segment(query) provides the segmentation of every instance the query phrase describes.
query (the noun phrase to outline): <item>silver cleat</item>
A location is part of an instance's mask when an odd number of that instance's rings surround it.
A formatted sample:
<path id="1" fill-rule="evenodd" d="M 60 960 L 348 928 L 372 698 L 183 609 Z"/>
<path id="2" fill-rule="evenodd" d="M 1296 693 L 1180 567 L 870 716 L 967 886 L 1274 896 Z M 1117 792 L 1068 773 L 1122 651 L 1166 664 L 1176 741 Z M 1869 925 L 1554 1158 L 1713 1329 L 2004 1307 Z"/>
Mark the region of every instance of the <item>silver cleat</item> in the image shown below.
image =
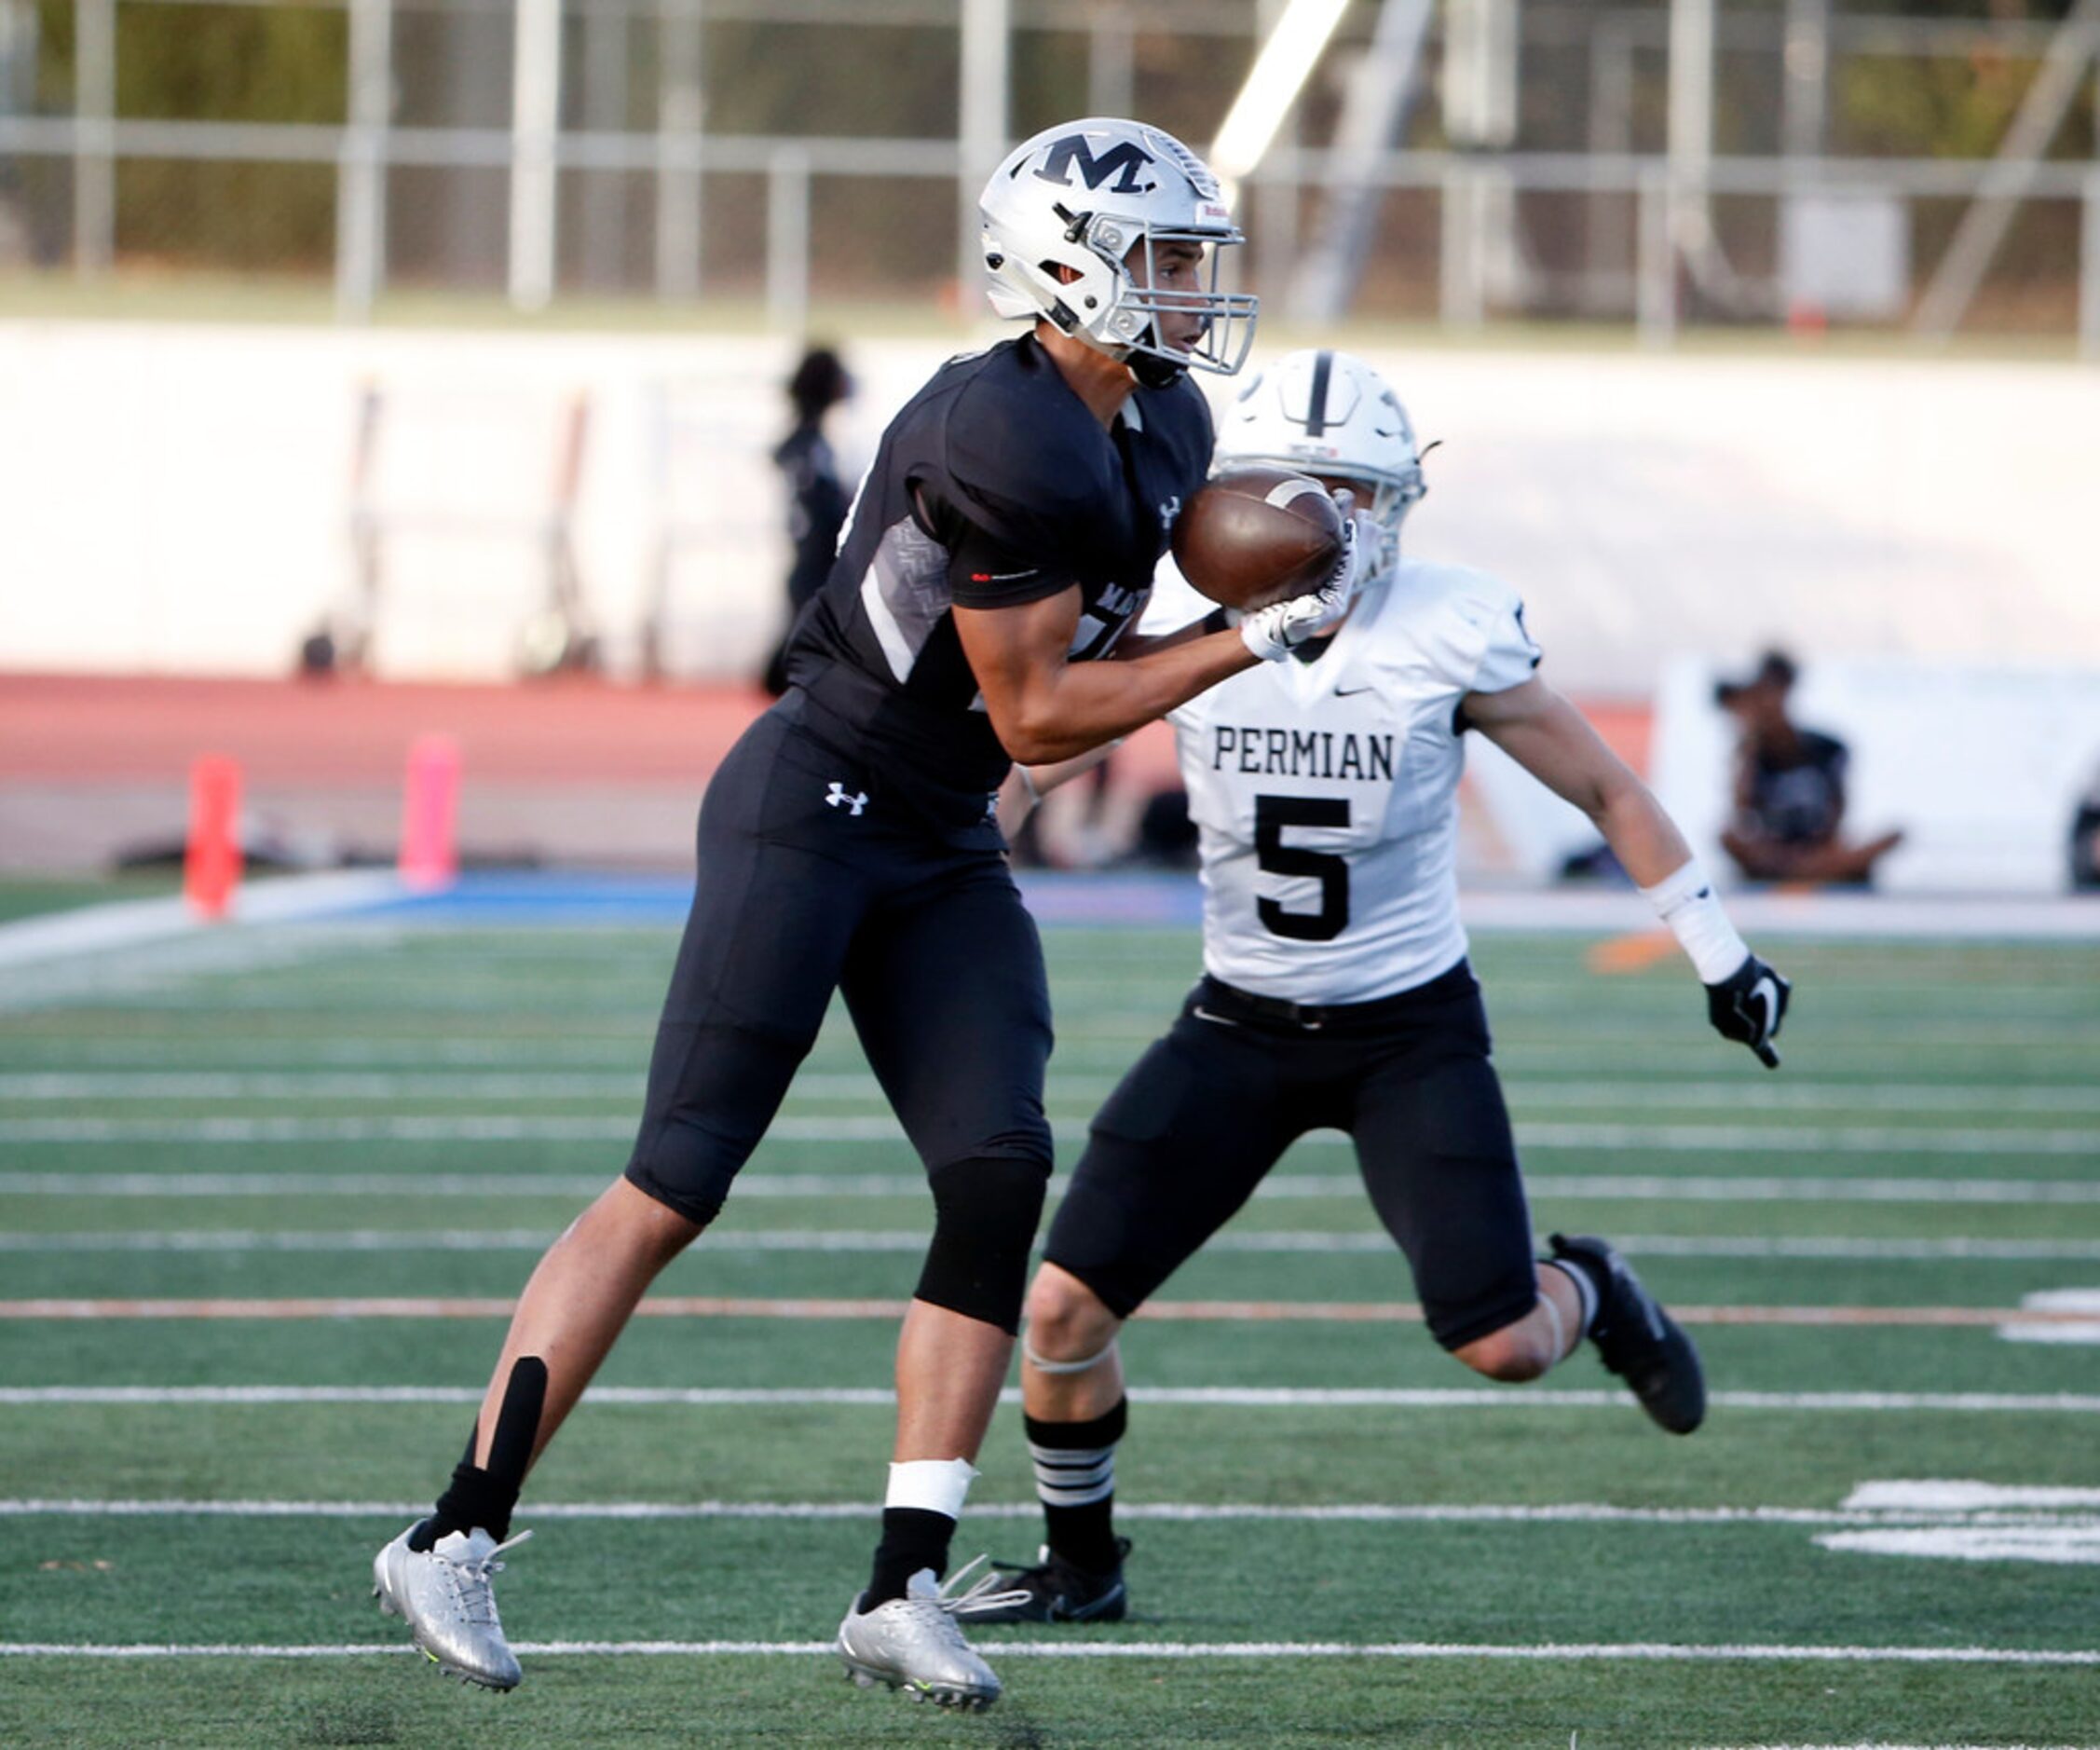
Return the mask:
<path id="1" fill-rule="evenodd" d="M 383 1613 L 405 1619 L 416 1647 L 442 1670 L 467 1682 L 496 1690 L 509 1690 L 518 1684 L 523 1674 L 504 1637 L 492 1589 L 492 1576 L 505 1565 L 493 1558 L 530 1538 L 529 1530 L 499 1544 L 484 1529 L 448 1533 L 425 1552 L 410 1549 L 409 1540 L 416 1527 L 412 1526 L 380 1550 L 374 1562 L 374 1591 Z"/>
<path id="2" fill-rule="evenodd" d="M 982 1710 L 997 1700 L 1002 1688 L 996 1675 L 967 1643 L 956 1620 L 958 1612 L 1025 1596 L 1002 1592 L 997 1578 L 985 1573 L 961 1592 L 955 1590 L 985 1558 L 980 1556 L 959 1571 L 942 1587 L 928 1568 L 911 1576 L 907 1595 L 863 1611 L 864 1593 L 857 1597 L 841 1623 L 836 1644 L 849 1679 L 866 1689 L 880 1683 L 919 1700 L 968 1710 Z"/>

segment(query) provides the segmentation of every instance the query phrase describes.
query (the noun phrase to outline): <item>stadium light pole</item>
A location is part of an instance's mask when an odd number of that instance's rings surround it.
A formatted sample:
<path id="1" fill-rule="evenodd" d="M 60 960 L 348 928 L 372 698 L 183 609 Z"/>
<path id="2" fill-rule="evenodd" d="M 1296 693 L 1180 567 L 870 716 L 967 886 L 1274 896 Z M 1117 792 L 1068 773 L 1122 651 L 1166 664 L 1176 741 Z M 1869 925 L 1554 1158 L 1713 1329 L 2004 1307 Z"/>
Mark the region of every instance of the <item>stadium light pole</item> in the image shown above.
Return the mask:
<path id="1" fill-rule="evenodd" d="M 984 184 L 1006 154 L 1009 127 L 1010 10 L 1007 0 L 964 0 L 961 14 L 958 127 L 958 266 L 956 308 L 967 314 L 982 308 L 976 295 L 986 281 L 978 200 Z"/>
<path id="2" fill-rule="evenodd" d="M 100 274 L 114 266 L 116 225 L 116 169 L 115 127 L 116 81 L 116 0 L 78 0 L 75 13 L 74 245 L 76 269 L 84 278 Z"/>
<path id="3" fill-rule="evenodd" d="M 1220 181 L 1228 207 L 1235 202 L 1240 184 L 1257 168 L 1346 10 L 1347 0 L 1290 0 L 1270 32 L 1220 129 L 1210 153 L 1210 165 Z"/>
<path id="4" fill-rule="evenodd" d="M 554 157 L 561 72 L 561 0 L 518 0 L 515 31 L 509 254 L 509 295 L 514 308 L 539 311 L 552 301 L 554 275 L 556 178 Z"/>
<path id="5" fill-rule="evenodd" d="M 701 290 L 703 187 L 698 152 L 704 117 L 702 74 L 703 39 L 701 0 L 680 0 L 665 6 L 661 16 L 655 230 L 655 286 L 658 298 L 671 302 L 696 297 Z"/>
<path id="6" fill-rule="evenodd" d="M 335 277 L 336 312 L 341 320 L 358 320 L 369 315 L 385 276 L 387 135 L 392 106 L 391 52 L 392 0 L 350 0 L 348 118 L 339 157 Z"/>

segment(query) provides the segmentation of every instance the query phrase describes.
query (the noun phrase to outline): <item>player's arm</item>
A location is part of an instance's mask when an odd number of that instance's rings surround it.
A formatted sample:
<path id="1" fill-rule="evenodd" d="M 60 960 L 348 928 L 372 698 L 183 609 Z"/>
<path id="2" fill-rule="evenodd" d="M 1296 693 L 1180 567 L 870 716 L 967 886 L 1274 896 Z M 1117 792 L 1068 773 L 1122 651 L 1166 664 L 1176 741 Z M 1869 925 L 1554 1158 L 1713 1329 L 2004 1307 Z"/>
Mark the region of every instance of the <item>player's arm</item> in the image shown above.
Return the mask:
<path id="1" fill-rule="evenodd" d="M 1589 817 L 1634 882 L 1644 889 L 1658 883 L 1691 858 L 1690 849 L 1676 826 L 1638 776 L 1618 758 L 1575 707 L 1542 680 L 1533 678 L 1502 691 L 1466 693 L 1462 705 L 1465 721 L 1479 730 L 1539 781 Z"/>
<path id="2" fill-rule="evenodd" d="M 1214 684 L 1254 666 L 1259 658 L 1236 631 L 1217 632 L 1117 662 L 1071 662 L 1068 656 L 1081 616 L 1082 594 L 1076 584 L 1051 597 L 1012 608 L 952 609 L 961 642 L 979 685 L 991 725 L 1012 759 L 1031 768 L 1074 759 L 1165 714 Z"/>
<path id="3" fill-rule="evenodd" d="M 1118 641 L 1111 654 L 1110 660 L 1125 662 L 1180 646 L 1230 626 L 1223 609 L 1218 609 L 1206 618 L 1166 634 L 1143 635 L 1129 633 Z"/>
<path id="4" fill-rule="evenodd" d="M 1461 705 L 1465 718 L 1559 796 L 1585 813 L 1683 945 L 1709 991 L 1710 1019 L 1722 1035 L 1747 1045 L 1769 1068 L 1780 1060 L 1773 1045 L 1790 1000 L 1791 984 L 1747 950 L 1675 824 L 1640 778 L 1615 754 L 1579 711 L 1545 683 L 1534 678 L 1501 691 L 1467 693 Z"/>

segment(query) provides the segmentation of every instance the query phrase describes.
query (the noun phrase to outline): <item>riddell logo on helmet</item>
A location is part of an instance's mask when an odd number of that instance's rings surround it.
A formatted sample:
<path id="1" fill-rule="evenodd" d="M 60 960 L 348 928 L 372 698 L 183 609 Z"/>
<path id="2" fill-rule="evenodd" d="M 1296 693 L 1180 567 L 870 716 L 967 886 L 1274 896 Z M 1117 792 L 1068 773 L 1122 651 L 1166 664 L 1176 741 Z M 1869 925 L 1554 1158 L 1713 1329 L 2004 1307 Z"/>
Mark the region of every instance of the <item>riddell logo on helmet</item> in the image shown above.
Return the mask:
<path id="1" fill-rule="evenodd" d="M 1139 173 L 1156 161 L 1132 142 L 1122 141 L 1096 158 L 1084 135 L 1073 134 L 1058 141 L 1050 148 L 1043 167 L 1034 172 L 1037 179 L 1068 187 L 1072 185 L 1071 168 L 1076 164 L 1088 189 L 1100 189 L 1111 175 L 1118 178 L 1109 192 L 1125 196 L 1151 193 L 1158 186 L 1156 181 L 1138 181 Z"/>

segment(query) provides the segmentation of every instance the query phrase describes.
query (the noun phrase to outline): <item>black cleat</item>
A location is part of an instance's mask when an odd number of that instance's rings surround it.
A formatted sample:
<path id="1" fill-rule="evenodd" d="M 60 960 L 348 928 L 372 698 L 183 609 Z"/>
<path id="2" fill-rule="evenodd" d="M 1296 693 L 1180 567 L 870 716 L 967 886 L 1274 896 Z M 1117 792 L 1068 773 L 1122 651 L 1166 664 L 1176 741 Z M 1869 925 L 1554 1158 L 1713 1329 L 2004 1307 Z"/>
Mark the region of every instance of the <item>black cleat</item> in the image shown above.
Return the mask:
<path id="1" fill-rule="evenodd" d="M 1624 1379 L 1650 1417 L 1666 1431 L 1681 1435 L 1692 1433 L 1705 1418 L 1706 1397 L 1702 1368 L 1694 1343 L 1651 1295 L 1625 1262 L 1606 1241 L 1593 1237 L 1568 1237 L 1556 1234 L 1549 1237 L 1554 1258 L 1579 1260 L 1575 1267 L 1588 1266 L 1601 1295 L 1598 1314 L 1590 1334 L 1605 1367 Z"/>
<path id="2" fill-rule="evenodd" d="M 963 1613 L 972 1623 L 1032 1623 L 1117 1621 L 1125 1617 L 1128 1601 L 1121 1562 L 1132 1547 L 1128 1538 L 1116 1538 L 1117 1566 L 1104 1573 L 1082 1568 L 1044 1546 L 1038 1564 L 1030 1567 L 1000 1563 L 1006 1592 L 1025 1593 L 1025 1598 Z"/>

